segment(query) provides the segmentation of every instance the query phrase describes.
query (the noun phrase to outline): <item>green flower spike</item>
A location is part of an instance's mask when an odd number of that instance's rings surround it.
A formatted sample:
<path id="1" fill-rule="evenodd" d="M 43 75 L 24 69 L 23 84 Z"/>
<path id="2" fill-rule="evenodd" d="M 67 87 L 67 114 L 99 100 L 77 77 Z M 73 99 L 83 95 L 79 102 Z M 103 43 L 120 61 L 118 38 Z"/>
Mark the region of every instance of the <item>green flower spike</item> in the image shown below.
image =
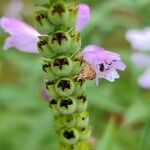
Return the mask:
<path id="1" fill-rule="evenodd" d="M 51 66 L 52 66 L 52 70 L 57 76 L 61 76 L 60 77 L 69 75 L 73 68 L 73 64 L 71 59 L 65 56 L 61 56 L 56 58 L 52 61 Z"/>
<path id="2" fill-rule="evenodd" d="M 87 139 L 91 133 L 91 126 L 89 126 L 89 115 L 87 111 L 87 101 L 86 96 L 84 91 L 85 87 L 85 83 L 84 74 L 82 79 L 81 77 L 83 72 L 84 62 L 83 58 L 80 56 L 81 44 L 81 36 L 76 26 L 77 22 L 79 8 L 76 1 L 71 2 L 63 0 L 38 0 L 38 5 L 35 10 L 35 25 L 41 35 L 37 44 L 39 52 L 41 56 L 42 66 L 42 72 L 48 94 L 52 97 L 52 100 L 48 101 L 52 113 L 54 118 L 55 130 L 59 140 L 60 146 L 59 150 L 89 150 L 89 144 L 87 143 Z"/>
<path id="3" fill-rule="evenodd" d="M 64 78 L 60 79 L 56 82 L 55 87 L 56 92 L 60 95 L 60 96 L 65 97 L 72 95 L 74 91 L 75 87 L 74 83 L 71 79 L 67 78 Z"/>
<path id="4" fill-rule="evenodd" d="M 67 9 L 66 5 L 65 5 L 62 3 L 54 3 L 50 8 L 48 11 L 48 17 L 51 22 L 56 25 L 65 24 L 65 23 L 68 19 L 69 15 L 68 9 Z"/>
<path id="5" fill-rule="evenodd" d="M 65 52 L 69 50 L 71 42 L 71 39 L 69 34 L 62 31 L 58 31 L 56 32 L 50 36 L 48 42 L 51 49 L 56 53 L 60 54 Z"/>
<path id="6" fill-rule="evenodd" d="M 66 144 L 73 145 L 71 144 L 76 144 L 78 141 L 80 137 L 78 130 L 77 130 L 74 128 L 70 129 L 65 129 L 61 130 L 61 141 Z"/>
<path id="7" fill-rule="evenodd" d="M 38 6 L 37 8 L 36 6 L 34 13 L 35 11 L 35 16 L 34 14 L 35 20 L 35 25 L 40 33 L 45 34 L 46 34 L 50 33 L 54 31 L 54 27 L 55 27 L 49 20 L 47 16 L 48 9 L 44 7 Z"/>
<path id="8" fill-rule="evenodd" d="M 71 113 L 75 112 L 76 108 L 76 103 L 75 99 L 71 97 L 66 97 L 68 98 L 61 98 L 58 103 L 58 107 L 57 105 L 58 108 L 62 115 L 63 114 L 73 114 Z"/>

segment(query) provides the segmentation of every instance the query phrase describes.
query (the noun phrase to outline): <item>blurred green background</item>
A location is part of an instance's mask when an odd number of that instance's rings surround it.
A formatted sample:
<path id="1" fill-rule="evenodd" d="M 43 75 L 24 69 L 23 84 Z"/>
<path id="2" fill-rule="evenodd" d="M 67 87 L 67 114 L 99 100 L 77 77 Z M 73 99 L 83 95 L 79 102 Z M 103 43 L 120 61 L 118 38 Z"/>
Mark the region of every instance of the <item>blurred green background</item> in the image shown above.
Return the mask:
<path id="1" fill-rule="evenodd" d="M 141 89 L 137 84 L 137 79 L 143 71 L 138 69 L 132 62 L 130 58 L 133 51 L 129 44 L 125 39 L 125 34 L 128 29 L 133 28 L 143 28 L 150 25 L 150 0 L 84 0 L 84 2 L 90 5 L 92 13 L 91 14 L 91 20 L 87 27 L 83 30 L 82 35 L 83 47 L 88 44 L 98 44 L 110 50 L 119 52 L 128 68 L 125 71 L 120 73 L 120 79 L 112 83 L 105 80 L 102 80 L 98 87 L 93 81 L 87 83 L 87 87 L 86 91 L 89 101 L 89 108 L 91 119 L 91 123 L 93 126 L 93 132 L 92 137 L 96 138 L 96 143 L 90 147 L 95 150 L 150 150 L 150 90 Z M 58 148 L 57 138 L 54 132 L 54 128 L 53 119 L 46 101 L 44 100 L 43 93 L 43 84 L 41 74 L 41 67 L 40 60 L 38 55 L 25 53 L 12 49 L 8 51 L 3 51 L 3 44 L 7 35 L 0 28 L 0 150 L 57 150 Z M 21 15 L 25 22 L 33 25 L 33 19 L 32 14 L 35 0 L 23 0 L 24 6 Z M 10 2 L 9 0 L 1 0 L 0 5 L 0 16 L 3 16 L 5 11 L 6 7 Z"/>

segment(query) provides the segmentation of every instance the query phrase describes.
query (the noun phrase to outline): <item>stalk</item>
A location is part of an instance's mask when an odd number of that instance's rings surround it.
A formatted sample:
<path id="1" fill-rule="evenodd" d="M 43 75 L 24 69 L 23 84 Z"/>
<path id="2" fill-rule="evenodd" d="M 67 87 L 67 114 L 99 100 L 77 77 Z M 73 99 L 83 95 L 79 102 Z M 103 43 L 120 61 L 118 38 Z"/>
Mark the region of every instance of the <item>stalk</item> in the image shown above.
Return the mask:
<path id="1" fill-rule="evenodd" d="M 53 98 L 49 102 L 49 106 L 54 117 L 55 128 L 58 138 L 60 145 L 60 150 L 88 150 L 89 146 L 87 142 L 91 132 L 91 127 L 89 124 L 89 114 L 87 110 L 87 106 L 88 104 L 85 92 L 84 93 L 85 83 L 85 78 L 78 78 L 78 76 L 83 69 L 84 65 L 82 59 L 79 54 L 81 47 L 81 37 L 79 32 L 77 32 L 75 27 L 78 13 L 77 0 L 73 2 L 68 2 L 60 0 L 51 1 L 47 0 L 48 1 L 44 1 L 44 4 L 37 5 L 35 9 L 35 26 L 42 35 L 39 38 L 38 47 L 42 60 L 42 70 L 46 88 L 49 94 Z"/>

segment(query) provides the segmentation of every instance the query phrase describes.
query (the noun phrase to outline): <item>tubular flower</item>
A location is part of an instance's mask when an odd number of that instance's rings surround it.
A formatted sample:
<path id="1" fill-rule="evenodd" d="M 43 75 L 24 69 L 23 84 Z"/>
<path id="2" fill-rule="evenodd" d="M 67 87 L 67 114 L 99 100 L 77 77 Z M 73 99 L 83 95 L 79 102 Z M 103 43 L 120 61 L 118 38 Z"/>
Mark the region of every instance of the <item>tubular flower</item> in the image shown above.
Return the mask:
<path id="1" fill-rule="evenodd" d="M 10 34 L 10 37 L 7 38 L 4 45 L 4 49 L 8 49 L 9 48 L 14 47 L 22 51 L 27 52 L 36 53 L 38 52 L 37 48 L 38 36 L 40 36 L 40 32 L 39 34 L 35 29 L 19 20 L 5 17 L 3 17 L 0 22 L 1 27 L 8 33 Z"/>
<path id="2" fill-rule="evenodd" d="M 119 75 L 116 70 L 121 70 L 121 71 L 125 70 L 126 66 L 125 65 L 122 61 L 120 57 L 117 53 L 111 52 L 104 49 L 103 48 L 96 45 L 90 45 L 86 47 L 85 47 L 81 53 L 85 60 L 91 64 L 96 73 L 96 82 L 98 85 L 99 79 L 104 78 L 111 82 L 115 80 L 115 78 L 119 78 Z"/>
<path id="3" fill-rule="evenodd" d="M 5 17 L 3 17 L 0 21 L 0 25 L 6 32 L 10 34 L 10 37 L 7 38 L 4 45 L 4 49 L 7 49 L 13 47 L 18 49 L 24 52 L 36 53 L 38 52 L 37 43 L 39 40 L 38 36 L 42 36 L 41 35 L 37 30 L 23 22 L 17 19 Z M 83 29 L 89 20 L 90 16 L 90 9 L 88 5 L 84 4 L 81 4 L 77 7 L 79 7 L 79 10 L 76 25 L 76 29 L 77 31 L 81 31 L 81 29 Z"/>

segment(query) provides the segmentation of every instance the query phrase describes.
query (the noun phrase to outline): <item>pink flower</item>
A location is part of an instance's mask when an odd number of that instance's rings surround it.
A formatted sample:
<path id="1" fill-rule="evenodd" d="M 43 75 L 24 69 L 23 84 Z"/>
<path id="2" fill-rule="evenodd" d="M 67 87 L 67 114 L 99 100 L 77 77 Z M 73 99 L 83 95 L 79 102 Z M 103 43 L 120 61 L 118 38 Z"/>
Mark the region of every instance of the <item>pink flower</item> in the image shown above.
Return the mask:
<path id="1" fill-rule="evenodd" d="M 6 32 L 10 34 L 10 37 L 7 38 L 5 42 L 4 49 L 7 49 L 13 47 L 25 52 L 36 53 L 38 52 L 37 43 L 39 39 L 38 38 L 41 34 L 35 29 L 28 25 L 23 22 L 16 19 L 9 18 L 5 17 L 3 17 L 0 21 L 0 25 Z M 87 5 L 83 4 L 80 4 L 79 6 L 79 10 L 77 22 L 76 28 L 78 32 L 79 31 L 87 24 L 88 20 L 89 22 L 90 9 Z"/>
<path id="2" fill-rule="evenodd" d="M 143 50 L 147 51 L 150 50 L 150 27 L 146 27 L 148 28 L 144 28 L 143 30 L 131 30 L 127 31 L 126 35 L 126 39 L 130 42 L 133 48 L 137 50 Z"/>
<path id="3" fill-rule="evenodd" d="M 79 11 L 76 25 L 76 29 L 78 32 L 82 30 L 89 21 L 90 19 L 90 9 L 88 5 L 84 4 L 79 4 Z"/>
<path id="4" fill-rule="evenodd" d="M 15 19 L 4 17 L 0 20 L 0 25 L 6 32 L 10 34 L 10 37 L 7 38 L 4 45 L 4 49 L 8 49 L 9 48 L 14 47 L 22 51 L 27 52 L 36 53 L 38 52 L 37 45 L 38 40 L 38 36 L 40 36 L 40 32 L 39 34 L 35 29 L 30 26 L 26 24 L 21 21 Z"/>
<path id="5" fill-rule="evenodd" d="M 115 80 L 115 78 L 119 78 L 119 75 L 116 70 L 121 70 L 121 71 L 125 70 L 126 66 L 125 65 L 121 60 L 120 55 L 119 55 L 116 53 L 108 51 L 96 45 L 90 45 L 86 47 L 85 47 L 81 53 L 81 54 L 84 58 L 87 61 L 91 64 L 96 73 L 96 82 L 98 85 L 99 79 L 104 78 L 111 82 Z"/>

